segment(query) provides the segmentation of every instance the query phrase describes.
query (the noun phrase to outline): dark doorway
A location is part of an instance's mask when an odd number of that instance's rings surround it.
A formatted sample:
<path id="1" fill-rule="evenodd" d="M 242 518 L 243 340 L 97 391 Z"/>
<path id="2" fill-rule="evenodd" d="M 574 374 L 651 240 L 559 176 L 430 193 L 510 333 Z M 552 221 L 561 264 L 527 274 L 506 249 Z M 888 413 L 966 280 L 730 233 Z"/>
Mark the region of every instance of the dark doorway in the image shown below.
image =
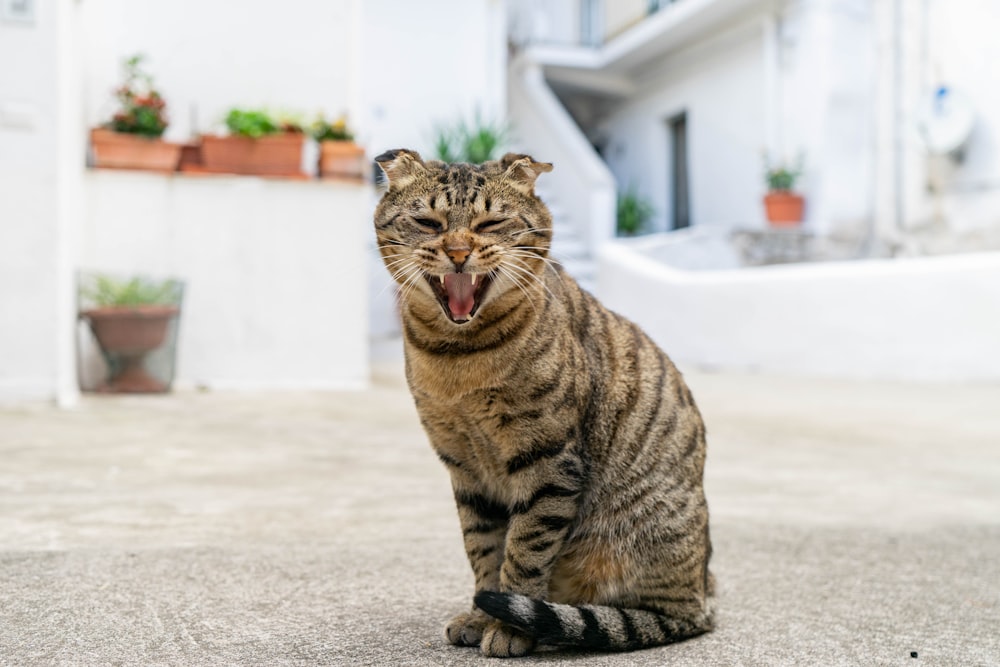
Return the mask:
<path id="1" fill-rule="evenodd" d="M 677 229 L 689 227 L 691 223 L 690 212 L 688 158 L 687 117 L 685 112 L 671 118 L 667 122 L 670 139 L 670 158 L 671 162 L 670 189 L 671 210 L 670 223 L 672 229 Z"/>

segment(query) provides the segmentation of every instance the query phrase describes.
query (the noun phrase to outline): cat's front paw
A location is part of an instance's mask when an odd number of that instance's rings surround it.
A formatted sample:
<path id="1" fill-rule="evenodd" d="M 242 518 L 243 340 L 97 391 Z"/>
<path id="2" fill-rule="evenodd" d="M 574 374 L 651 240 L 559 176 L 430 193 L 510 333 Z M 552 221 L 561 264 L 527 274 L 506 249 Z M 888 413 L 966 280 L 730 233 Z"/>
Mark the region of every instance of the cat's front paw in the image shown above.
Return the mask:
<path id="1" fill-rule="evenodd" d="M 445 626 L 445 637 L 452 644 L 460 646 L 479 646 L 485 627 L 493 619 L 479 609 L 474 609 L 473 611 L 457 615 Z"/>
<path id="2" fill-rule="evenodd" d="M 482 634 L 480 649 L 484 656 L 501 658 L 514 657 L 520 657 L 528 654 L 535 648 L 535 639 L 519 633 L 508 626 L 503 625 L 500 621 L 493 620 L 486 627 Z"/>

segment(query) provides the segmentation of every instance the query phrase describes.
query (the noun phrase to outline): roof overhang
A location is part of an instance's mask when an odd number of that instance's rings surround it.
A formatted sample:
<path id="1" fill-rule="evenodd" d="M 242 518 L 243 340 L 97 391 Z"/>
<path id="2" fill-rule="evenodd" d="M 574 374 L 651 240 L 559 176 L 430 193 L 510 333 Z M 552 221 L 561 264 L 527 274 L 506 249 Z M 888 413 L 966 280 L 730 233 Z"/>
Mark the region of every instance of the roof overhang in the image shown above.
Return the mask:
<path id="1" fill-rule="evenodd" d="M 527 53 L 530 59 L 542 66 L 548 79 L 568 87 L 611 96 L 628 96 L 636 89 L 629 73 L 649 62 L 661 58 L 709 36 L 754 7 L 771 5 L 772 0 L 680 0 L 675 4 L 661 10 L 643 20 L 598 48 L 557 46 L 531 46 Z"/>

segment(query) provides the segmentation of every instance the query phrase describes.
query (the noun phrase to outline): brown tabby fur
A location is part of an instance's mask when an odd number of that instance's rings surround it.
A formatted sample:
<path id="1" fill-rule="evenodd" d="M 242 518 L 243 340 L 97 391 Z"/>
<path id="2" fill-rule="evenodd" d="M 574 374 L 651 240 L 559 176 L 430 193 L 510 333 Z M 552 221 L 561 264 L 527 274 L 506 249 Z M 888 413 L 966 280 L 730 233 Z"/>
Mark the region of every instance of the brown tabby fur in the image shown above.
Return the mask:
<path id="1" fill-rule="evenodd" d="M 550 213 L 534 192 L 535 178 L 552 167 L 514 153 L 480 166 L 424 161 L 413 151 L 395 150 L 375 158 L 389 180 L 374 217 L 381 255 L 400 288 L 407 379 L 430 443 L 450 473 L 467 554 L 475 576 L 474 606 L 447 624 L 446 638 L 455 645 L 478 646 L 488 656 L 524 656 L 536 643 L 629 651 L 676 641 L 711 630 L 708 513 L 702 485 L 705 450 L 704 425 L 683 378 L 663 352 L 633 323 L 605 309 L 548 257 L 552 226 Z M 453 307 L 452 282 L 445 286 L 439 276 L 463 272 L 477 275 L 474 311 Z"/>

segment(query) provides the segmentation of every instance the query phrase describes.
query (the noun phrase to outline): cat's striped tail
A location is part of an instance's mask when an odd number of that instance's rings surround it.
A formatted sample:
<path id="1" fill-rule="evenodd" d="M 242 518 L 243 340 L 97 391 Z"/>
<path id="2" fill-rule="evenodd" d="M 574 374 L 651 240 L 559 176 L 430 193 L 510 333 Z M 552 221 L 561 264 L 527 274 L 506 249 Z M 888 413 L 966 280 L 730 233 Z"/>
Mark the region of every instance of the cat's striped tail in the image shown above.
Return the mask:
<path id="1" fill-rule="evenodd" d="M 625 609 L 607 606 L 589 605 L 576 606 L 552 603 L 517 594 L 481 591 L 474 597 L 475 605 L 491 616 L 536 639 L 540 644 L 614 651 L 628 651 L 673 643 L 710 631 L 714 626 L 711 611 L 690 618 L 676 618 L 641 609 Z"/>

